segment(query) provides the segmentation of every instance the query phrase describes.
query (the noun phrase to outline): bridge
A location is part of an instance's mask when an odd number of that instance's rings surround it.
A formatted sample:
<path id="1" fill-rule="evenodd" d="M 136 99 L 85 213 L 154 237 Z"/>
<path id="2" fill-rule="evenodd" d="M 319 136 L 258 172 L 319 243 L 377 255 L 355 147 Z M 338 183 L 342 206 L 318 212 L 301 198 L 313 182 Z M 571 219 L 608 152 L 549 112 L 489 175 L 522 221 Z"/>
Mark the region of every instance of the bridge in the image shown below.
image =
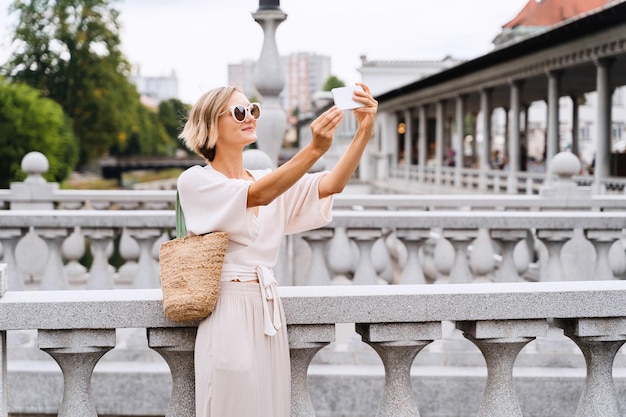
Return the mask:
<path id="1" fill-rule="evenodd" d="M 98 162 L 99 169 L 102 177 L 106 179 L 116 179 L 121 185 L 122 175 L 126 172 L 144 170 L 162 170 L 174 168 L 186 169 L 194 165 L 201 165 L 205 163 L 204 159 L 196 156 L 176 157 L 144 157 L 135 156 L 131 157 L 111 157 L 101 158 Z"/>

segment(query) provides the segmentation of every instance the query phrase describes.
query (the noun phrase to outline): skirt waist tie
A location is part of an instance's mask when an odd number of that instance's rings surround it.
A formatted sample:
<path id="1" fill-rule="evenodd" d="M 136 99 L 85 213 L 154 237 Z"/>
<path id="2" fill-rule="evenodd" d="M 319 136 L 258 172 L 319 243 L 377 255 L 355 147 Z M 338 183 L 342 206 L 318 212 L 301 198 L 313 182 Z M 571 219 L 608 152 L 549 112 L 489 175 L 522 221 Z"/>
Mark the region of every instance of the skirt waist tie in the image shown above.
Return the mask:
<path id="1" fill-rule="evenodd" d="M 253 268 L 230 264 L 224 264 L 221 281 L 232 281 L 237 279 L 243 282 L 247 281 L 258 280 L 261 290 L 263 310 L 264 316 L 263 320 L 264 324 L 264 334 L 270 336 L 274 336 L 282 325 L 280 317 L 280 312 L 278 302 L 277 285 L 273 272 L 270 268 L 260 265 Z M 271 315 L 268 301 L 274 300 L 272 313 Z"/>

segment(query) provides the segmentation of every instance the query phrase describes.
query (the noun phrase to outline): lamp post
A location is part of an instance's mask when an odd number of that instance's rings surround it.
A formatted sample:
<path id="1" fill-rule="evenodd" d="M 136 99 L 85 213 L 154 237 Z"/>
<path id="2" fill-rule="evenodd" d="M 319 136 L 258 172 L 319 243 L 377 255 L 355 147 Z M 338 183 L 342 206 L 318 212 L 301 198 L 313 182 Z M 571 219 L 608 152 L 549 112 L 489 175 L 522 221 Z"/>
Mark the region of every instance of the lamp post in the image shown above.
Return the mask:
<path id="1" fill-rule="evenodd" d="M 262 115 L 257 124 L 258 147 L 267 154 L 277 166 L 278 157 L 288 125 L 286 113 L 282 107 L 279 96 L 284 87 L 285 81 L 275 37 L 276 29 L 288 16 L 280 9 L 279 0 L 260 0 L 258 10 L 252 14 L 256 22 L 260 24 L 264 32 L 264 40 L 260 56 L 256 65 L 254 78 L 257 91 L 261 94 L 263 109 Z"/>

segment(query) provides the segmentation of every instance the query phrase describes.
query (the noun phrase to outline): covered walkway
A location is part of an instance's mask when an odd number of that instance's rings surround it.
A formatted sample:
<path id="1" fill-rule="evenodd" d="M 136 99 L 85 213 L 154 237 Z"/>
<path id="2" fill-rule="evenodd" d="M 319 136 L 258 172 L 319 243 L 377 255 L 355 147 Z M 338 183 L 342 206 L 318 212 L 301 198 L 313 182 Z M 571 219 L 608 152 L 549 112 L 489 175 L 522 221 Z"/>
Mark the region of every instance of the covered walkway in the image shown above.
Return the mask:
<path id="1" fill-rule="evenodd" d="M 525 192 L 518 184 L 529 182 L 528 177 L 545 177 L 543 172 L 532 172 L 524 167 L 528 146 L 529 110 L 533 103 L 544 102 L 546 106 L 546 127 L 543 161 L 550 161 L 559 151 L 567 150 L 579 154 L 581 125 L 578 112 L 590 93 L 594 93 L 596 109 L 592 131 L 588 134 L 596 153 L 593 174 L 584 180 L 599 194 L 609 189 L 624 190 L 620 179 L 611 174 L 611 165 L 618 155 L 612 152 L 613 141 L 624 133 L 624 126 L 613 122 L 614 109 L 623 109 L 619 105 L 626 82 L 626 1 L 617 1 L 557 25 L 547 30 L 415 82 L 377 96 L 379 103 L 379 126 L 369 154 L 361 167 L 361 180 L 372 181 L 399 178 L 421 182 L 431 181 L 437 186 L 451 185 L 460 188 L 467 177 L 476 176 L 474 186 L 480 191 L 488 191 L 492 143 L 494 136 L 493 116 L 497 110 L 506 112 L 504 157 L 507 161 L 503 187 L 509 193 Z M 567 115 L 574 125 L 566 140 L 560 127 L 563 117 L 560 102 L 562 98 L 571 99 L 571 114 Z M 548 165 L 546 181 L 550 181 L 550 170 Z M 346 131 L 343 137 L 351 136 Z"/>

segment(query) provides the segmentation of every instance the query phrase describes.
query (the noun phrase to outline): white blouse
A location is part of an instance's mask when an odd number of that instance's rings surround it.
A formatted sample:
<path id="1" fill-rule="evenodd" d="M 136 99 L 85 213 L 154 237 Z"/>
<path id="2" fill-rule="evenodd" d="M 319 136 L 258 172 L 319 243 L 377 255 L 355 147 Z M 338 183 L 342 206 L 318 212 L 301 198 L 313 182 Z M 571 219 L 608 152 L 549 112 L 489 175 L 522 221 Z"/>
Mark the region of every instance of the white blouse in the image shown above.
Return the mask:
<path id="1" fill-rule="evenodd" d="M 276 296 L 275 281 L 271 268 L 276 264 L 283 237 L 288 234 L 297 233 L 321 227 L 329 223 L 332 218 L 332 196 L 320 200 L 318 188 L 320 178 L 328 172 L 306 174 L 293 186 L 268 205 L 258 207 L 258 215 L 254 215 L 254 208 L 247 208 L 247 192 L 252 180 L 229 179 L 209 164 L 203 167 L 194 165 L 179 176 L 177 184 L 181 206 L 184 214 L 188 234 L 203 234 L 215 231 L 223 231 L 229 234 L 228 248 L 225 257 L 222 277 L 223 281 L 237 280 L 244 281 L 258 279 L 265 299 L 270 300 Z M 271 315 L 265 301 L 265 333 L 272 336 L 281 325 L 276 309 Z M 270 173 L 269 170 L 249 170 L 255 181 Z"/>

